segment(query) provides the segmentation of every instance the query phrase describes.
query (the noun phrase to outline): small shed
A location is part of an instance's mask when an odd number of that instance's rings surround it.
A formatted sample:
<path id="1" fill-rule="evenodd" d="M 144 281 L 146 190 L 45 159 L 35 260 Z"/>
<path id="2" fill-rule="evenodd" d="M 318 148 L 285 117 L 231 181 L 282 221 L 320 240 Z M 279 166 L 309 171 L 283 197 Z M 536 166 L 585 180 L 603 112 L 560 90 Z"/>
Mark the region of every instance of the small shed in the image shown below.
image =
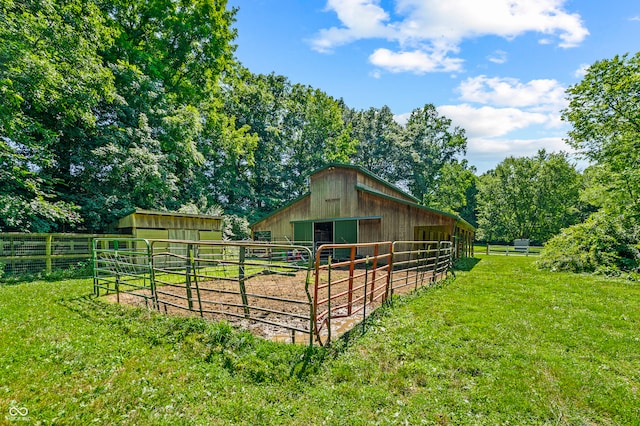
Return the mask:
<path id="1" fill-rule="evenodd" d="M 130 234 L 135 238 L 154 239 L 164 239 L 198 241 L 205 240 L 222 240 L 222 217 L 205 215 L 155 211 L 138 209 L 122 218 L 118 222 L 117 227 L 121 233 Z"/>
<path id="2" fill-rule="evenodd" d="M 455 214 L 439 211 L 420 204 L 418 199 L 361 167 L 351 165 L 333 164 L 313 172 L 310 177 L 309 191 L 251 226 L 254 239 L 270 241 L 288 241 L 316 246 L 323 243 L 360 243 L 384 241 L 453 241 L 456 245 L 456 255 L 461 256 L 472 255 L 475 230 L 473 226 Z"/>

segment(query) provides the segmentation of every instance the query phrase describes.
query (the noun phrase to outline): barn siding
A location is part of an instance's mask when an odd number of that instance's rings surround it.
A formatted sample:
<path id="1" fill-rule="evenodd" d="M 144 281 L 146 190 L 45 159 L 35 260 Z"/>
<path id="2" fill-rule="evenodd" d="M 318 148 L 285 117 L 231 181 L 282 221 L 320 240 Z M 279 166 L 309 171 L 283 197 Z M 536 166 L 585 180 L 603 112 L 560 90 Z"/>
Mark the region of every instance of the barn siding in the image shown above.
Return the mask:
<path id="1" fill-rule="evenodd" d="M 334 218 L 355 216 L 355 212 L 357 205 L 351 194 L 356 183 L 356 170 L 339 168 L 329 168 L 312 176 L 310 185 L 311 193 L 311 214 L 306 219 Z"/>
<path id="2" fill-rule="evenodd" d="M 144 210 L 139 209 L 120 219 L 117 226 L 121 232 L 126 232 L 136 238 L 153 239 L 197 240 L 202 239 L 201 235 L 206 235 L 208 239 L 221 239 L 222 218 L 217 216 L 200 215 Z M 161 247 L 157 244 L 156 248 Z"/>
<path id="3" fill-rule="evenodd" d="M 449 235 L 453 234 L 453 228 L 456 222 L 453 218 L 425 210 L 418 207 L 400 203 L 369 193 L 362 191 L 358 191 L 358 195 L 359 209 L 373 216 L 382 216 L 383 223 L 382 228 L 380 233 L 367 234 L 361 233 L 360 238 L 360 242 L 387 241 L 410 241 L 415 239 L 415 228 L 421 226 L 427 226 L 442 227 L 447 229 Z"/>
<path id="4" fill-rule="evenodd" d="M 309 218 L 311 209 L 311 196 L 308 195 L 289 206 L 277 214 L 270 216 L 255 224 L 252 228 L 253 232 L 260 231 L 270 231 L 272 241 L 284 241 L 287 239 L 294 241 L 293 228 L 293 221 L 300 220 L 305 220 Z"/>

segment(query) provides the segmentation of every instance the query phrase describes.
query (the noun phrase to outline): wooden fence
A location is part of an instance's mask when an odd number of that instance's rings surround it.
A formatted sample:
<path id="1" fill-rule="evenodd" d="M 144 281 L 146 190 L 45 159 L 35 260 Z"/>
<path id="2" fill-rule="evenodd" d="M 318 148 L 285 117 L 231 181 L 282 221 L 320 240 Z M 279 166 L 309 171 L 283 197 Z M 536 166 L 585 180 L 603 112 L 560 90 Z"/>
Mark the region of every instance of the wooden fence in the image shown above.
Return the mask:
<path id="1" fill-rule="evenodd" d="M 495 244 L 491 244 L 487 243 L 485 247 L 480 246 L 476 246 L 475 253 L 490 255 L 508 255 L 528 256 L 530 255 L 535 256 L 539 255 L 542 249 L 542 246 L 528 246 L 524 247 L 515 245 Z"/>
<path id="2" fill-rule="evenodd" d="M 0 233 L 0 267 L 4 275 L 14 275 L 31 274 L 43 272 L 50 273 L 57 270 L 64 270 L 83 262 L 90 261 L 92 254 L 92 239 L 100 237 L 113 237 L 114 235 L 95 234 L 43 233 Z"/>

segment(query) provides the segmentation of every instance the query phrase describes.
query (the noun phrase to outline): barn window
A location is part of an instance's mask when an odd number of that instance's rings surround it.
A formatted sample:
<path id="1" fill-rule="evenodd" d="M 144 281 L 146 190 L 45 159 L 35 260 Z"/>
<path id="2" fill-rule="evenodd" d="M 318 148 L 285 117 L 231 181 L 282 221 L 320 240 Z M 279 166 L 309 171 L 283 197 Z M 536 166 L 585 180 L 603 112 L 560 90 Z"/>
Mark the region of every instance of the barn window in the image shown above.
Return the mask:
<path id="1" fill-rule="evenodd" d="M 271 231 L 255 231 L 254 234 L 254 240 L 257 241 L 261 241 L 270 242 L 271 240 Z"/>

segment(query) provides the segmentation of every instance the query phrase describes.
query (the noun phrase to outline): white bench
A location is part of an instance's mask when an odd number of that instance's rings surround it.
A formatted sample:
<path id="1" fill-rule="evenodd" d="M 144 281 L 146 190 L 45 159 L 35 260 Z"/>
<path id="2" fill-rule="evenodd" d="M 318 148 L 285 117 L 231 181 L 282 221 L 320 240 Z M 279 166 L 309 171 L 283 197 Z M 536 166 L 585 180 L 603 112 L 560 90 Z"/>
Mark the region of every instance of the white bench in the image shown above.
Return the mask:
<path id="1" fill-rule="evenodd" d="M 528 254 L 529 251 L 530 241 L 529 239 L 515 239 L 514 242 L 514 251 L 520 253 L 524 253 Z"/>

